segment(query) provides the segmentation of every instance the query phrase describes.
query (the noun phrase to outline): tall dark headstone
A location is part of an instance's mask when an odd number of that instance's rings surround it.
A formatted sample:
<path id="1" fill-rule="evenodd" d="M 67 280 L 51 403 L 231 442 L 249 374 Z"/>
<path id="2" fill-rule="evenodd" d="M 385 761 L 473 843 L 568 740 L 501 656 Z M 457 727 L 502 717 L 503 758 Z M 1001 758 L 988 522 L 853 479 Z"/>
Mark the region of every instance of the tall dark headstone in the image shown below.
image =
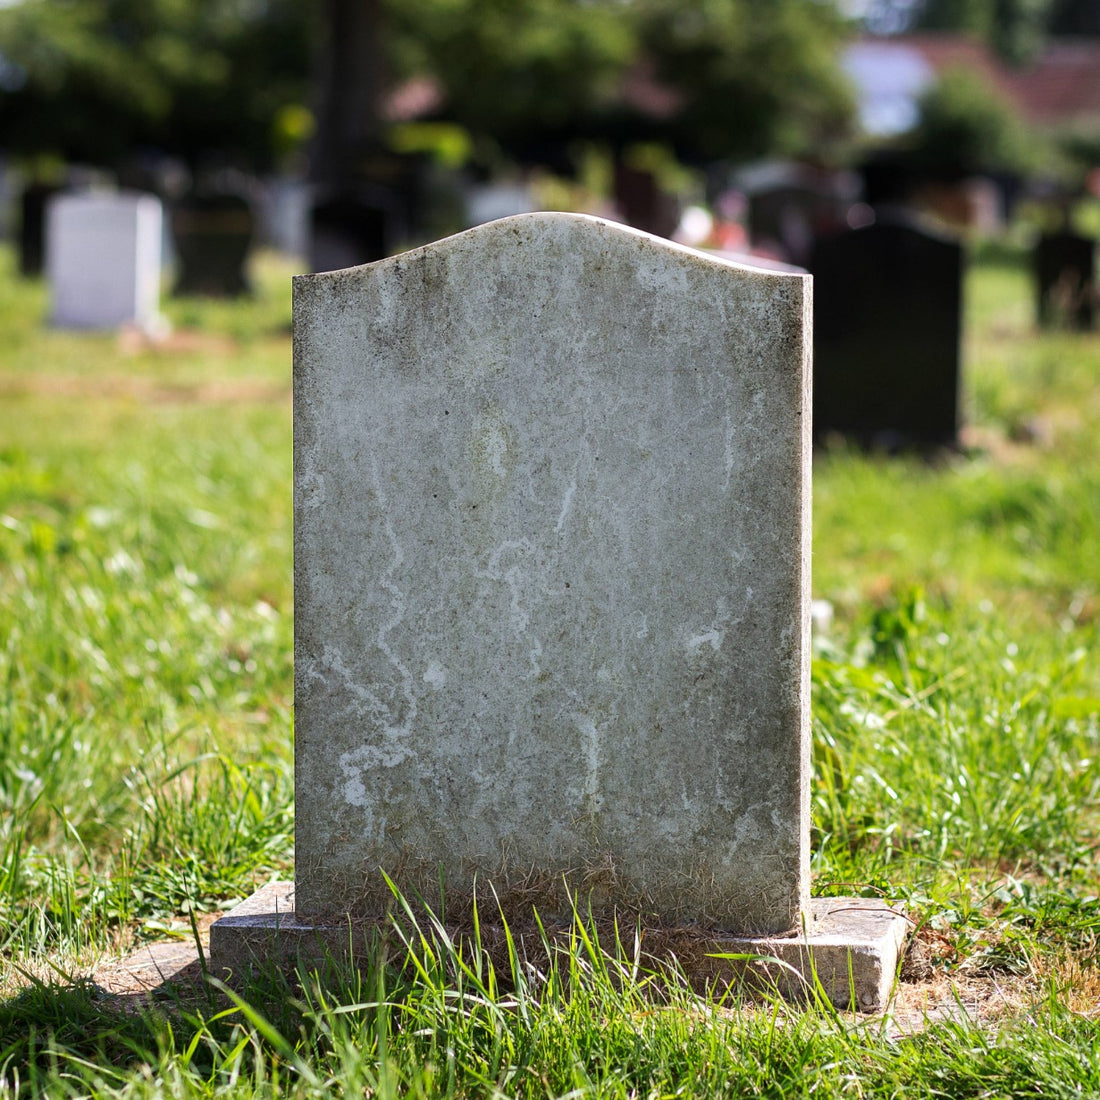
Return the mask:
<path id="1" fill-rule="evenodd" d="M 875 224 L 820 241 L 813 250 L 815 351 L 814 430 L 817 441 L 838 433 L 863 445 L 885 449 L 951 447 L 957 443 L 963 252 L 958 241 L 928 232 L 906 213 L 879 213 Z"/>
<path id="2" fill-rule="evenodd" d="M 1038 325 L 1042 328 L 1062 326 L 1085 330 L 1093 329 L 1096 292 L 1095 259 L 1097 241 L 1066 231 L 1042 235 L 1036 244 L 1033 255 L 1033 271 L 1035 282 Z"/>

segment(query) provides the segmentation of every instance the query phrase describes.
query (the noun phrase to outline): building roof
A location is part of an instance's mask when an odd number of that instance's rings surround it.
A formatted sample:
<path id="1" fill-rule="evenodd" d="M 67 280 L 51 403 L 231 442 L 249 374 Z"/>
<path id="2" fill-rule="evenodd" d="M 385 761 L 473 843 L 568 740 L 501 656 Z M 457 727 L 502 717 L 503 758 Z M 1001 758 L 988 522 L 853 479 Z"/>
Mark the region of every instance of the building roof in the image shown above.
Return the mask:
<path id="1" fill-rule="evenodd" d="M 982 39 L 958 34 L 922 34 L 863 39 L 847 47 L 842 62 L 857 88 L 863 125 L 869 133 L 885 135 L 903 132 L 917 122 L 919 96 L 947 70 L 963 68 L 975 74 L 1015 105 L 1022 115 L 1034 124 L 1050 125 L 1100 117 L 1100 39 L 1050 39 L 1036 60 L 1021 69 L 1005 65 Z"/>
<path id="2" fill-rule="evenodd" d="M 1008 71 L 1006 78 L 1011 93 L 1027 117 L 1038 123 L 1054 123 L 1100 117 L 1100 40 L 1064 39 L 1050 41 L 1035 64 L 1025 69 Z"/>

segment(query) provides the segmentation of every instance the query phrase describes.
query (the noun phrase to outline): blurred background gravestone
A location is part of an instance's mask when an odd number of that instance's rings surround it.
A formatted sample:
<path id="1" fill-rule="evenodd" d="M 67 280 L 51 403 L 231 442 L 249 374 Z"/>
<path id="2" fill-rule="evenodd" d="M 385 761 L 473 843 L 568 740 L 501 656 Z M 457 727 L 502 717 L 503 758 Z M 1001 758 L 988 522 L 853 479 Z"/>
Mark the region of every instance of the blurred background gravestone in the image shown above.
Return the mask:
<path id="1" fill-rule="evenodd" d="M 388 195 L 373 189 L 359 188 L 335 193 L 314 203 L 310 210 L 309 237 L 309 266 L 312 271 L 336 270 L 374 261 L 388 255 L 391 238 L 392 214 Z"/>
<path id="2" fill-rule="evenodd" d="M 294 258 L 304 259 L 308 252 L 310 199 L 308 186 L 303 180 L 290 176 L 279 176 L 266 181 L 262 193 L 260 213 L 263 227 L 263 240 L 279 251 Z"/>
<path id="3" fill-rule="evenodd" d="M 155 196 L 127 192 L 107 193 L 60 194 L 50 202 L 47 214 L 47 272 L 52 304 L 50 319 L 55 327 L 105 329 L 131 324 L 148 329 L 157 325 L 161 271 L 162 206 Z"/>
<path id="4" fill-rule="evenodd" d="M 1035 245 L 1032 258 L 1038 325 L 1043 328 L 1065 327 L 1088 331 L 1093 328 L 1097 289 L 1095 272 L 1096 256 L 1096 241 L 1068 230 L 1040 235 Z"/>
<path id="5" fill-rule="evenodd" d="M 10 241 L 14 238 L 16 218 L 16 196 L 20 189 L 17 185 L 16 176 L 9 166 L 2 152 L 0 152 L 0 240 Z"/>
<path id="6" fill-rule="evenodd" d="M 229 192 L 196 191 L 181 198 L 170 206 L 170 226 L 178 268 L 173 290 L 174 296 L 199 296 L 229 298 L 245 295 L 250 290 L 246 267 L 255 232 L 255 220 L 249 201 L 242 195 Z"/>
<path id="7" fill-rule="evenodd" d="M 620 159 L 615 162 L 613 178 L 613 189 L 615 206 L 626 223 L 636 228 L 661 236 L 670 237 L 676 228 L 679 218 L 679 208 L 675 197 L 662 189 L 655 173 L 651 170 Z"/>
<path id="8" fill-rule="evenodd" d="M 815 241 L 846 228 L 847 212 L 855 200 L 859 182 L 853 174 L 831 171 L 809 165 L 781 161 L 749 166 L 733 176 L 734 185 L 746 196 L 748 226 L 753 249 L 771 258 L 801 266 L 807 266 Z"/>
<path id="9" fill-rule="evenodd" d="M 814 434 L 819 442 L 835 434 L 848 437 L 861 445 L 886 450 L 956 446 L 959 423 L 959 388 L 963 255 L 959 242 L 928 230 L 901 207 L 879 207 L 875 223 L 818 241 L 811 255 L 810 268 L 815 278 L 814 323 L 815 327 Z"/>
<path id="10" fill-rule="evenodd" d="M 20 274 L 25 277 L 36 277 L 43 273 L 45 263 L 47 230 L 46 211 L 49 201 L 62 190 L 58 185 L 32 183 L 24 188 L 19 199 L 19 230 L 18 245 Z"/>
<path id="11" fill-rule="evenodd" d="M 474 226 L 507 217 L 535 211 L 537 207 L 537 202 L 529 187 L 521 181 L 502 181 L 495 183 L 478 183 L 470 185 L 465 191 L 466 222 L 468 226 Z"/>

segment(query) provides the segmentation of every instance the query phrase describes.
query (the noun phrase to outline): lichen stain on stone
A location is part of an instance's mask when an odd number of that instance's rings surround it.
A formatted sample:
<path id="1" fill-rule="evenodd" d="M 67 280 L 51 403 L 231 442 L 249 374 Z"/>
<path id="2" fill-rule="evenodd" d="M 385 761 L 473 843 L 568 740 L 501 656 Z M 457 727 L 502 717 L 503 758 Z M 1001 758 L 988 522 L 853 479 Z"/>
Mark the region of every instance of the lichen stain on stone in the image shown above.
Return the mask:
<path id="1" fill-rule="evenodd" d="M 423 676 L 423 680 L 434 690 L 440 690 L 446 686 L 448 677 L 448 672 L 446 668 L 436 660 L 432 659 L 429 663 L 426 671 Z"/>
<path id="2" fill-rule="evenodd" d="M 507 423 L 502 409 L 497 404 L 489 404 L 474 420 L 466 446 L 466 455 L 470 470 L 477 484 L 484 489 L 487 497 L 495 497 L 504 486 L 518 459 L 518 440 L 514 429 Z"/>

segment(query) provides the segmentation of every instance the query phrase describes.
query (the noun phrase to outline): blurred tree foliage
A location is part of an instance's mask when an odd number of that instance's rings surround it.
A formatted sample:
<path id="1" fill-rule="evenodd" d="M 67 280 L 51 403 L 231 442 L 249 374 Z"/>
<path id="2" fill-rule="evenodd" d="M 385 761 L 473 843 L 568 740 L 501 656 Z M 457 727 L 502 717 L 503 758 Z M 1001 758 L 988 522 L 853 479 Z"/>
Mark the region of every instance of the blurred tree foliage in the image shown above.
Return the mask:
<path id="1" fill-rule="evenodd" d="M 914 168 L 933 178 L 956 178 L 986 172 L 1022 172 L 1032 167 L 1040 152 L 1035 140 L 1016 112 L 978 75 L 962 68 L 949 71 L 921 97 L 920 122 L 909 137 L 908 156 Z"/>
<path id="2" fill-rule="evenodd" d="M 143 143 L 196 161 L 228 150 L 254 165 L 267 164 L 278 149 L 278 120 L 291 108 L 308 104 L 318 113 L 320 145 L 374 141 L 384 91 L 410 75 L 432 75 L 443 91 L 439 116 L 519 157 L 572 135 L 609 141 L 662 140 L 692 160 L 812 151 L 847 129 L 851 98 L 837 65 L 837 47 L 850 28 L 831 0 L 371 0 L 23 0 L 0 11 L 0 145 L 13 152 L 51 151 L 93 163 L 114 163 Z M 650 102 L 622 91 L 645 68 Z"/>
<path id="3" fill-rule="evenodd" d="M 520 152 L 578 135 L 621 145 L 634 141 L 665 141 L 687 160 L 734 159 L 818 150 L 848 129 L 852 110 L 851 92 L 838 67 L 838 47 L 851 29 L 829 0 L 403 0 L 392 6 L 393 37 L 405 71 L 431 72 L 442 82 L 450 115 L 479 136 L 489 136 Z"/>
<path id="4" fill-rule="evenodd" d="M 582 123 L 611 104 L 620 78 L 639 48 L 628 4 L 606 0 L 396 0 L 388 5 L 391 54 L 400 73 L 431 73 L 442 85 L 448 113 L 474 133 L 514 141 L 530 130 L 559 131 Z"/>
<path id="5" fill-rule="evenodd" d="M 1048 177 L 1077 187 L 1098 162 L 1100 127 L 1091 117 L 1038 134 L 1029 130 L 1011 108 L 971 74 L 960 72 L 951 75 L 923 101 L 923 120 L 899 152 L 900 159 L 912 167 L 940 175 L 992 170 L 1015 172 L 1039 168 Z M 1051 37 L 1100 36 L 1100 0 L 867 0 L 862 21 L 872 33 L 893 34 L 927 31 L 971 34 L 984 38 L 1007 63 L 1025 66 L 1039 55 Z"/>
<path id="6" fill-rule="evenodd" d="M 823 153 L 848 133 L 853 105 L 851 90 L 838 69 L 839 47 L 851 30 L 833 5 L 809 0 L 638 0 L 632 5 L 643 53 L 654 59 L 659 78 L 684 95 L 684 107 L 675 120 L 679 138 L 676 144 L 687 157 L 745 159 L 771 154 Z"/>
<path id="7" fill-rule="evenodd" d="M 198 160 L 211 153 L 233 149 L 247 160 L 263 162 L 273 151 L 273 126 L 278 110 L 303 98 L 313 29 L 308 5 L 298 0 L 24 0 L 0 11 L 0 53 L 7 63 L 5 87 L 0 90 L 0 144 L 10 152 L 51 152 L 95 164 L 116 164 L 144 144 Z"/>

